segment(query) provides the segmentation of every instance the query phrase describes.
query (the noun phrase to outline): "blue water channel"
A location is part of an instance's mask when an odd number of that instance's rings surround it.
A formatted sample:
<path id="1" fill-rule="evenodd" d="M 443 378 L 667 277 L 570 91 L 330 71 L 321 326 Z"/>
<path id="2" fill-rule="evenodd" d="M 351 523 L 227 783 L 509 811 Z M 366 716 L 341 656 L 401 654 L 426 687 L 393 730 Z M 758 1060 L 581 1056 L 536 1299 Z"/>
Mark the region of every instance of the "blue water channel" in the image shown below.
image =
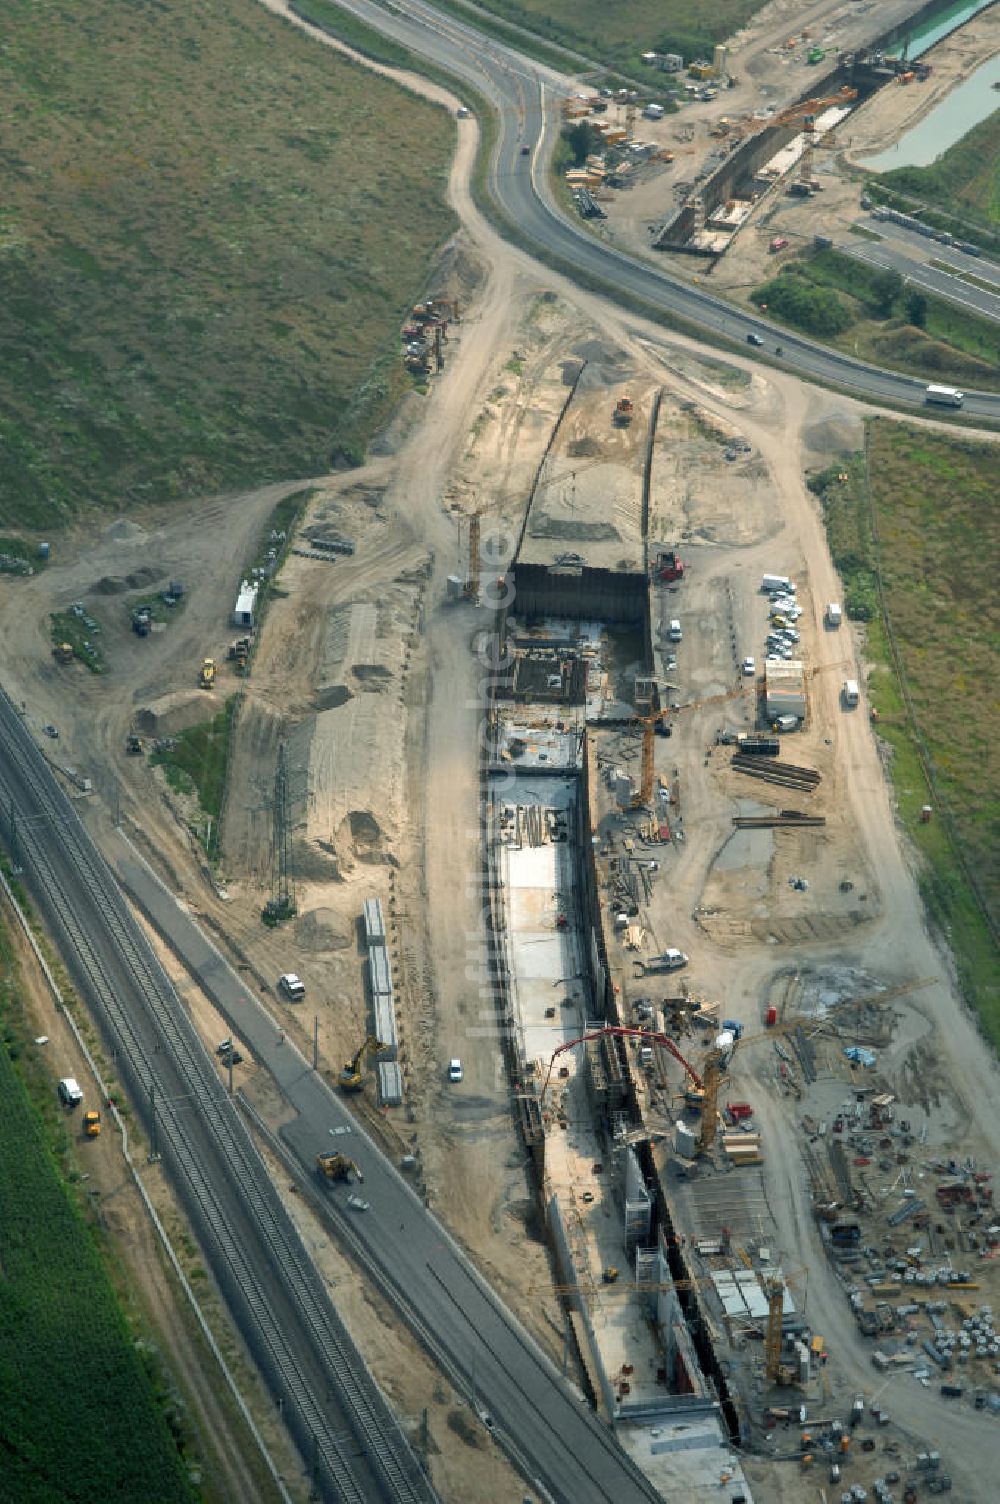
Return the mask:
<path id="1" fill-rule="evenodd" d="M 929 19 L 910 34 L 907 56 L 910 60 L 917 60 L 932 47 L 980 11 L 988 7 L 995 0 L 955 0 L 952 4 Z M 902 49 L 902 42 L 887 50 L 887 56 L 898 56 Z"/>
<path id="2" fill-rule="evenodd" d="M 956 87 L 894 145 L 875 155 L 864 159 L 864 168 L 881 173 L 899 167 L 929 165 L 970 130 L 975 125 L 1000 108 L 1000 80 L 1000 55 L 984 63 L 964 82 Z M 912 84 L 910 88 L 921 88 L 920 84 Z"/>

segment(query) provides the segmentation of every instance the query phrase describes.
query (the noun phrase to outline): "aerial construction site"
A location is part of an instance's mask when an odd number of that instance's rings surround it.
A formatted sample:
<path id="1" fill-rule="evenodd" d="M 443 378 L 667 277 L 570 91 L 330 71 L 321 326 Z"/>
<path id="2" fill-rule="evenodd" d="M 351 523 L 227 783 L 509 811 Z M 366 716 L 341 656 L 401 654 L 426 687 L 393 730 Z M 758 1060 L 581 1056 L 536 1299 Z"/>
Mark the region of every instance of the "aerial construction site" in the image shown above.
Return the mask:
<path id="1" fill-rule="evenodd" d="M 866 676 L 864 629 L 847 620 L 809 474 L 860 449 L 862 404 L 628 316 L 501 243 L 484 227 L 459 233 L 403 329 L 404 364 L 419 384 L 359 467 L 87 526 L 54 547 L 45 571 L 3 581 L 4 692 L 0 729 L 8 767 L 38 758 L 47 814 L 22 818 L 12 777 L 0 829 L 29 886 L 57 869 L 39 831 L 71 828 L 86 881 L 96 925 L 112 878 L 164 1030 L 157 1042 L 102 993 L 92 1031 L 30 955 L 32 1017 L 86 1101 L 103 1098 L 89 1174 L 124 1258 L 147 1270 L 150 1302 L 172 1309 L 182 1275 L 268 1463 L 267 1498 L 336 1497 L 336 1468 L 367 1456 L 355 1410 L 306 1412 L 301 1373 L 274 1357 L 297 1308 L 335 1311 L 331 1351 L 360 1353 L 367 1420 L 392 1434 L 384 1497 L 462 1500 L 906 1501 L 991 1499 L 1000 1395 L 997 1063 L 955 988 L 950 956 L 927 930 L 913 857 L 896 822 Z M 265 1342 L 227 1324 L 255 1302 L 227 1282 L 208 1211 L 185 1201 L 187 1095 L 160 1093 L 154 1064 L 180 1042 L 201 1060 L 204 1118 L 231 1124 L 235 1188 L 281 1235 L 285 1252 L 258 1288 L 291 1290 Z M 231 1412 L 201 1378 L 228 1497 L 256 1497 Z M 141 1175 L 120 1190 L 118 1081 L 143 1144 Z M 177 1365 L 215 1373 L 177 1322 L 170 1343 Z M 150 1256 L 152 1210 L 177 1259 L 168 1281 Z M 80 936 L 65 908 L 51 923 L 63 945 Z M 67 960 L 68 976 L 89 1001 L 86 966 Z"/>

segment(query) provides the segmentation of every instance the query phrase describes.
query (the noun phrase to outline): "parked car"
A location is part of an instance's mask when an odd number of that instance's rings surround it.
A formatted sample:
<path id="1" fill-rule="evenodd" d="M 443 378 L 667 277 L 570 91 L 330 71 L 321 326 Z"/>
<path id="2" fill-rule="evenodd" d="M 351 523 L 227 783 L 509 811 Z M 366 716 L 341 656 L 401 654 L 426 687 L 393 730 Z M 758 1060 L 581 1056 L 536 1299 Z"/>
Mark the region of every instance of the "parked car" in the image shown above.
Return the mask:
<path id="1" fill-rule="evenodd" d="M 742 673 L 746 676 L 751 677 L 755 675 L 756 669 L 755 659 L 752 655 L 744 658 L 742 665 Z"/>
<path id="2" fill-rule="evenodd" d="M 453 1083 L 457 1083 L 463 1080 L 464 1073 L 461 1060 L 457 1058 L 453 1058 L 449 1063 L 448 1072 L 448 1080 Z"/>
<path id="3" fill-rule="evenodd" d="M 305 988 L 300 978 L 295 973 L 285 973 L 279 979 L 278 988 L 290 1001 L 301 1001 L 305 996 Z"/>

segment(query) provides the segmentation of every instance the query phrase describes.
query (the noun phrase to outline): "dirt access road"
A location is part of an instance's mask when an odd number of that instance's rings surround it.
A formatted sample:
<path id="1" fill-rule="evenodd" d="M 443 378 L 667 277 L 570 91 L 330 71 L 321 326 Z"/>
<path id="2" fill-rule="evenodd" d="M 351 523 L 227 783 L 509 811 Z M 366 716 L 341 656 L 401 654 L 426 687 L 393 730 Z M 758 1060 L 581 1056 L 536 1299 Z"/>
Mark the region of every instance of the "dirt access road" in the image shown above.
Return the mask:
<path id="1" fill-rule="evenodd" d="M 857 442 L 859 410 L 850 403 L 732 360 L 751 375 L 750 398 L 735 397 L 698 369 L 698 343 L 665 337 L 657 326 L 633 319 L 539 268 L 497 238 L 475 211 L 466 189 L 476 126 L 461 130 L 451 192 L 472 246 L 492 267 L 491 277 L 464 319 L 461 337 L 426 405 L 426 421 L 404 440 L 395 465 L 378 469 L 386 512 L 403 514 L 414 538 L 433 556 L 426 594 L 428 605 L 411 667 L 406 734 L 408 823 L 397 844 L 403 859 L 394 870 L 398 918 L 412 956 L 410 972 L 421 981 L 421 1071 L 413 1086 L 422 1158 L 436 1204 L 502 1287 L 538 1285 L 545 1267 L 544 1253 L 530 1240 L 498 1237 L 493 1211 L 518 1181 L 523 1184 L 499 1056 L 478 996 L 481 961 L 478 791 L 479 673 L 473 644 L 483 613 L 445 607 L 445 576 L 455 564 L 455 525 L 445 497 L 485 394 L 495 387 L 527 300 L 543 288 L 553 290 L 576 322 L 627 353 L 637 369 L 729 423 L 736 419 L 769 466 L 782 548 L 794 569 L 801 558 L 815 611 L 839 593 L 814 501 L 803 486 L 803 468 Z M 927 934 L 912 873 L 899 842 L 874 740 L 862 715 L 841 726 L 836 701 L 838 674 L 822 676 L 816 712 L 837 728 L 850 787 L 845 797 L 880 885 L 884 916 L 866 930 L 863 966 L 892 973 L 904 964 L 920 973 L 948 975 Z M 45 635 L 19 623 L 26 597 L 10 588 L 0 604 L 0 622 L 21 646 L 14 655 L 10 677 L 38 702 L 37 719 L 77 715 L 80 742 L 108 702 L 83 684 L 78 714 L 70 711 L 57 680 L 38 688 L 38 662 L 48 656 Z M 956 1081 L 968 1083 L 969 1112 L 991 1113 L 986 1129 L 996 1138 L 997 1077 L 950 988 L 942 987 L 933 998 L 943 1049 Z M 233 917 L 204 881 L 196 852 L 161 804 L 146 793 L 137 810 L 148 810 L 153 841 L 184 896 L 217 931 Z M 733 957 L 720 946 L 717 956 L 699 935 L 710 983 L 750 1015 L 777 961 L 772 949 Z M 276 955 L 245 912 L 234 933 L 243 964 L 264 976 L 273 974 Z M 678 871 L 677 922 L 693 911 L 698 888 L 694 875 Z M 459 1092 L 448 1092 L 442 1077 L 447 1057 L 462 1051 L 467 1078 Z M 93 755 L 121 768 L 121 745 L 102 730 Z M 273 498 L 249 499 L 245 537 L 266 515 Z M 524 1294 L 532 1327 L 545 1329 L 537 1295 Z M 466 1498 L 481 1497 L 472 1456 Z M 232 584 L 221 568 L 212 578 L 227 599 Z M 119 699 L 113 715 L 124 718 L 128 699 Z M 47 587 L 28 582 L 40 602 Z M 203 609 L 219 616 L 215 599 Z"/>

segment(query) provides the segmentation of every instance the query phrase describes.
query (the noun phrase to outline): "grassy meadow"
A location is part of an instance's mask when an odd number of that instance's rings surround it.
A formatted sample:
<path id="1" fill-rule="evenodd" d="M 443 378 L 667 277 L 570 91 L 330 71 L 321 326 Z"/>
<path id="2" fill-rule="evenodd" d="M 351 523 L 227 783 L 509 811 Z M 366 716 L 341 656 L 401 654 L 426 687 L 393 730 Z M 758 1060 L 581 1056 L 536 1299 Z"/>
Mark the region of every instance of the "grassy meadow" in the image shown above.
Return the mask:
<path id="1" fill-rule="evenodd" d="M 4 193 L 0 218 L 0 526 L 49 528 L 95 505 L 122 507 L 325 470 L 338 461 L 355 459 L 404 386 L 396 339 L 401 316 L 422 290 L 436 249 L 455 227 L 443 194 L 455 129 L 447 114 L 317 45 L 249 0 L 173 0 L 169 6 L 118 0 L 7 0 L 0 72 L 6 119 Z"/>
<path id="2" fill-rule="evenodd" d="M 964 238 L 974 238 L 977 225 L 986 231 L 994 248 L 1000 247 L 1000 112 L 1000 108 L 977 125 L 931 164 L 924 167 L 901 167 L 878 175 L 868 187 L 880 201 L 895 203 L 905 211 L 914 203 L 927 204 L 942 221 L 954 216 L 956 232 Z"/>
<path id="3" fill-rule="evenodd" d="M 599 63 L 623 69 L 633 76 L 649 76 L 651 88 L 665 77 L 641 64 L 644 51 L 678 52 L 687 60 L 710 55 L 714 44 L 726 40 L 762 7 L 763 0 L 717 0 L 706 13 L 681 0 L 633 0 L 627 5 L 609 8 L 599 0 L 478 0 L 485 8 L 508 21 L 528 28 L 544 39 L 578 50 Z"/>
<path id="4" fill-rule="evenodd" d="M 897 276 L 898 291 L 888 304 L 881 303 L 878 289 L 886 273 L 835 249 L 806 251 L 785 263 L 778 275 L 753 291 L 750 300 L 759 306 L 766 305 L 767 315 L 777 323 L 814 333 L 836 348 L 879 365 L 916 374 L 930 382 L 941 381 L 989 390 L 1000 390 L 1000 324 L 930 292 L 923 294 L 923 326 L 915 326 L 906 308 L 910 288 Z"/>
<path id="5" fill-rule="evenodd" d="M 962 988 L 994 1042 L 1000 1045 L 1000 956 L 990 926 L 1000 928 L 1000 639 L 1000 617 L 995 588 L 996 559 L 1000 556 L 1000 518 L 996 508 L 997 446 L 877 418 L 868 427 L 868 458 L 833 467 L 810 482 L 822 501 L 833 556 L 844 579 L 848 613 L 868 622 L 869 694 L 879 713 L 878 733 L 892 748 L 891 769 L 900 817 L 924 860 L 920 883 L 930 916 L 951 947 Z M 878 593 L 879 576 L 903 677 L 896 673 Z M 920 822 L 921 807 L 929 802 L 935 812 L 929 824 Z"/>
<path id="6" fill-rule="evenodd" d="M 80 1133 L 80 1116 L 57 1117 L 53 1081 L 26 1057 L 23 1064 L 34 1089 L 45 1091 L 46 1119 L 33 1106 L 14 1060 L 21 1057 L 26 1030 L 19 1003 L 17 966 L 6 935 L 0 927 L 0 1183 L 3 1187 L 0 1229 L 0 1404 L 3 1416 L 0 1497 L 7 1504 L 49 1504 L 82 1499 L 156 1500 L 160 1504 L 191 1504 L 198 1497 L 182 1455 L 187 1446 L 176 1409 L 146 1343 L 137 1343 L 102 1264 L 99 1246 L 59 1168 L 58 1154 L 74 1174 L 70 1137 Z"/>

